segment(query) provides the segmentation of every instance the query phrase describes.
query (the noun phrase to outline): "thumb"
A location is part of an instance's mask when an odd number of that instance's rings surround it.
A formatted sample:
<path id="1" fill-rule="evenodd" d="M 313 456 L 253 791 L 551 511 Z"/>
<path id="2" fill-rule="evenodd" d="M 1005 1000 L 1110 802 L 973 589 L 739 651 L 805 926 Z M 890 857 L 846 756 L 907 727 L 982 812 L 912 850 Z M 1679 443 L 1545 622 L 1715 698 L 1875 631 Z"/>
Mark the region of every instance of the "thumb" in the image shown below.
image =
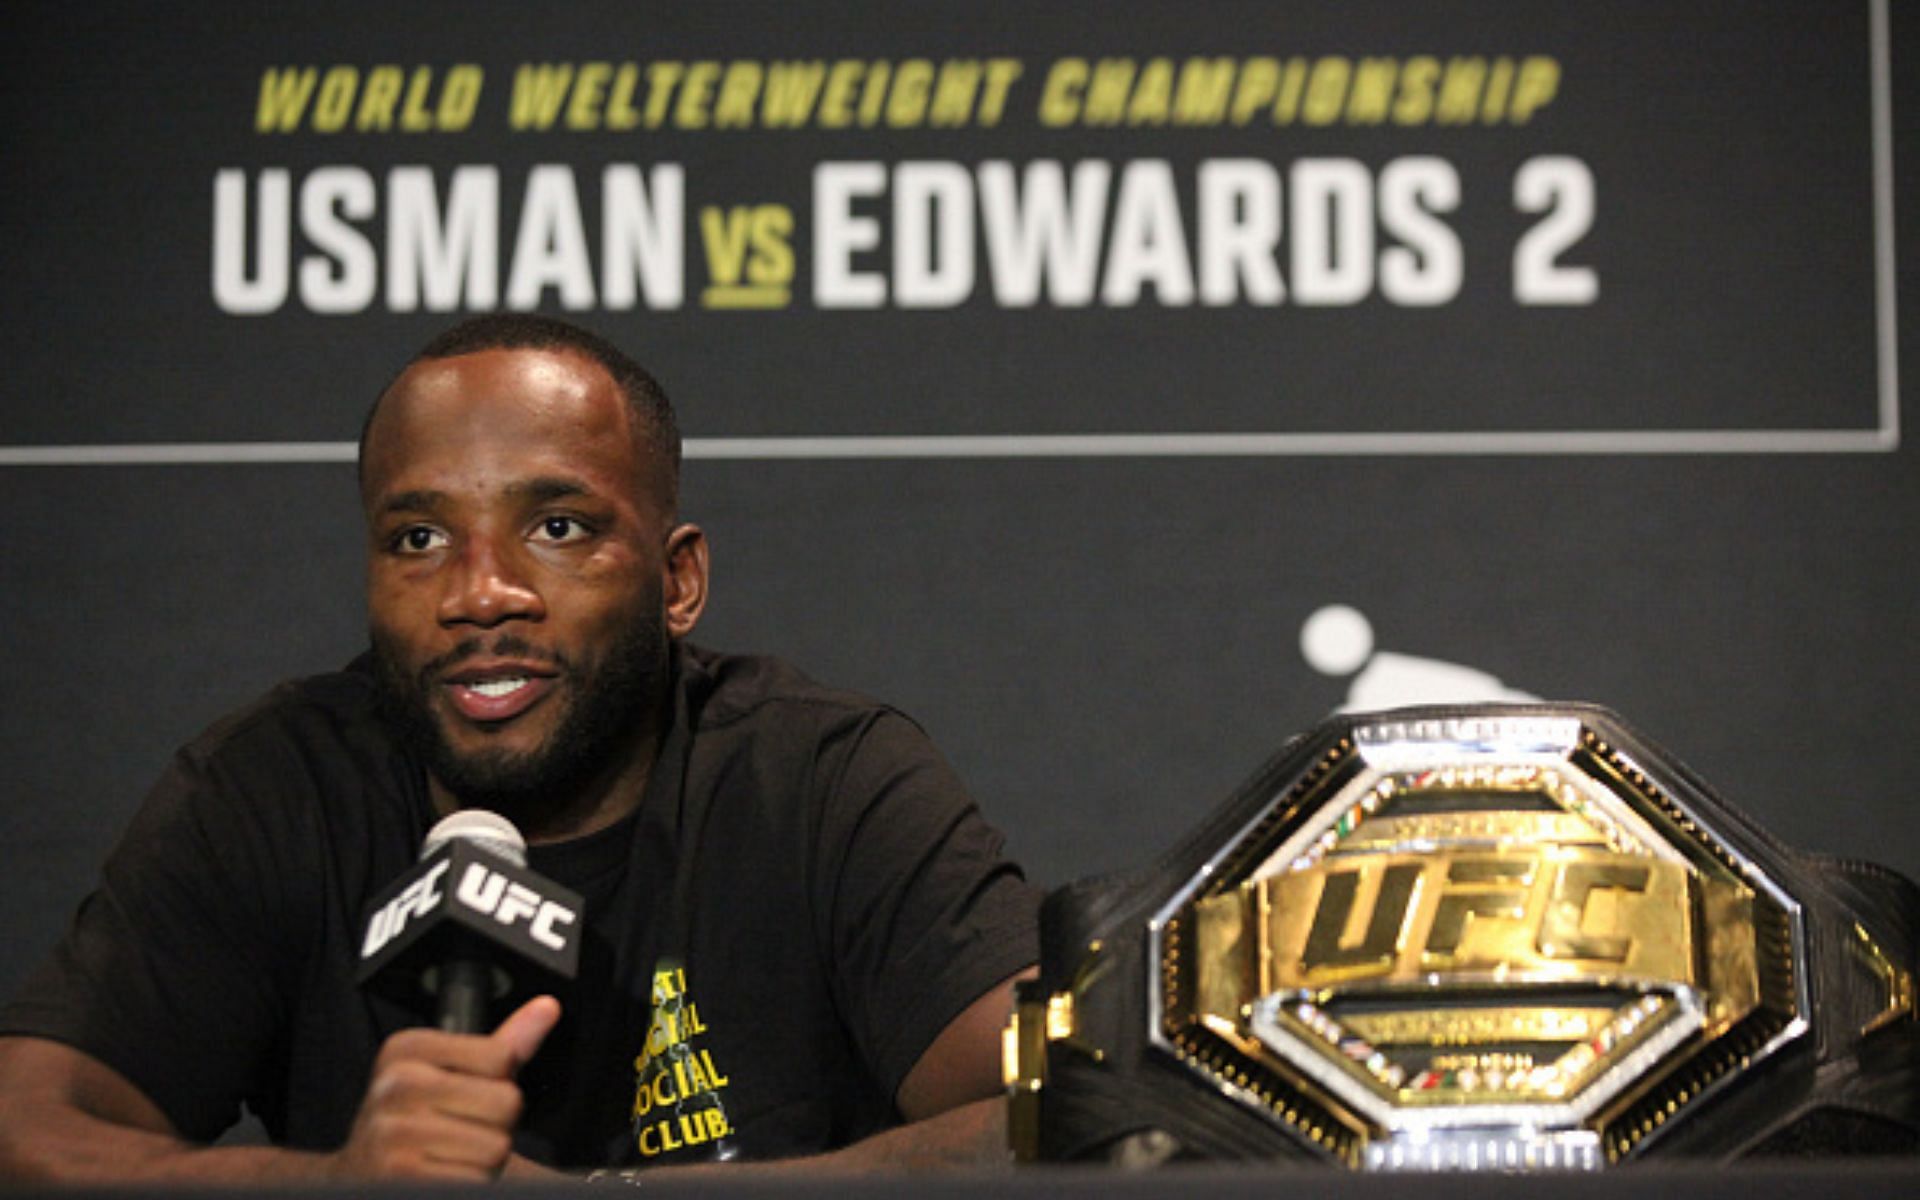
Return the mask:
<path id="1" fill-rule="evenodd" d="M 515 1072 L 532 1058 L 561 1016 L 561 1006 L 555 997 L 543 995 L 528 1001 L 501 1022 L 489 1036 L 509 1049 Z"/>

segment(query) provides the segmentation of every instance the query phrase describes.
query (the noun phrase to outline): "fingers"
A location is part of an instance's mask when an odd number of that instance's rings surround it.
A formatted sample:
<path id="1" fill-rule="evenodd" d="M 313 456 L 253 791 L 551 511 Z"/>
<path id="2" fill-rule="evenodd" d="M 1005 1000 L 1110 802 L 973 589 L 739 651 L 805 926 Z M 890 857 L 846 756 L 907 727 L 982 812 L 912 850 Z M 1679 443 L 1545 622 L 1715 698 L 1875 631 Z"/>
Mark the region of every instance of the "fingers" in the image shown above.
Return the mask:
<path id="1" fill-rule="evenodd" d="M 431 1029 L 411 1029 L 389 1036 L 376 1058 L 371 1081 L 346 1145 L 336 1156 L 342 1172 L 353 1177 L 483 1179 L 494 1177 L 510 1162 L 512 1133 L 525 1103 L 513 1075 L 535 1054 L 560 1017 L 560 1005 L 551 997 L 539 997 L 523 1005 L 488 1035 L 453 1034 Z"/>
<path id="2" fill-rule="evenodd" d="M 376 1075 L 384 1062 L 414 1060 L 430 1063 L 449 1071 L 489 1078 L 510 1079 L 536 1052 L 561 1015 L 559 1002 L 550 996 L 541 996 L 527 1002 L 498 1025 L 492 1034 L 481 1036 L 448 1033 L 430 1028 L 407 1029 L 391 1036 L 382 1048 L 375 1064 Z"/>
<path id="3" fill-rule="evenodd" d="M 402 1030 L 389 1037 L 376 1057 L 372 1074 L 377 1081 L 388 1067 L 403 1063 L 418 1063 L 456 1074 L 490 1079 L 510 1079 L 518 1065 L 512 1057 L 512 1048 L 487 1036 L 452 1034 L 426 1028 Z"/>
<path id="4" fill-rule="evenodd" d="M 511 1155 L 511 1134 L 508 1129 L 451 1117 L 440 1112 L 402 1109 L 371 1105 L 363 1109 L 348 1142 L 338 1155 L 343 1176 L 359 1179 L 460 1179 L 482 1181 L 496 1177 Z"/>
<path id="5" fill-rule="evenodd" d="M 561 1013 L 559 1002 L 551 996 L 540 996 L 528 1001 L 503 1021 L 488 1039 L 506 1050 L 512 1064 L 508 1073 L 514 1073 L 532 1057 L 559 1020 Z"/>
<path id="6" fill-rule="evenodd" d="M 510 1080 L 463 1074 L 423 1060 L 399 1058 L 376 1072 L 368 1088 L 366 1104 L 398 1112 L 427 1112 L 501 1128 L 511 1128 L 521 1114 L 523 1103 L 521 1091 Z"/>

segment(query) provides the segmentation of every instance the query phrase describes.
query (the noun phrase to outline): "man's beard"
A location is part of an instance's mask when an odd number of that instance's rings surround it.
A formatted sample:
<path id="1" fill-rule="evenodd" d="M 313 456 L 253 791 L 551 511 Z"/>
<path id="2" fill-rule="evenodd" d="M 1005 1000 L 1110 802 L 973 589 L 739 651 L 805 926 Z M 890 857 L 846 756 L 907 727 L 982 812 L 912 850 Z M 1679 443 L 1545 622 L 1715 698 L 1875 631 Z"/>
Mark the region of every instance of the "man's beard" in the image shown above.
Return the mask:
<path id="1" fill-rule="evenodd" d="M 598 661 L 584 664 L 540 652 L 515 634 L 470 639 L 415 672 L 409 672 L 392 641 L 373 629 L 372 641 L 382 708 L 403 744 L 421 754 L 431 775 L 464 807 L 496 811 L 523 827 L 536 826 L 567 808 L 645 732 L 652 708 L 665 700 L 670 669 L 663 621 L 642 611 Z M 543 659 L 558 668 L 560 681 L 571 685 L 560 721 L 542 745 L 525 752 L 486 749 L 464 754 L 450 745 L 427 700 L 437 676 L 459 662 L 484 652 L 493 656 Z"/>

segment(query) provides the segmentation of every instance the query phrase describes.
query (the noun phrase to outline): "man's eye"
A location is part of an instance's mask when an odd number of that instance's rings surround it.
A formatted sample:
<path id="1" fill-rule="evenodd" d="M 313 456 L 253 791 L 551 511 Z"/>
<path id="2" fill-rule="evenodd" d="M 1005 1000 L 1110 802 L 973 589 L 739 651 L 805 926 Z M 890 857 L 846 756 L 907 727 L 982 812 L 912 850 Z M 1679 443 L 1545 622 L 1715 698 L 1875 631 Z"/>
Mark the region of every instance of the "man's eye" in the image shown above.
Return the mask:
<path id="1" fill-rule="evenodd" d="M 413 526 L 403 530 L 394 538 L 393 545 L 396 550 L 406 553 L 423 553 L 445 543 L 444 535 L 431 527 Z"/>
<path id="2" fill-rule="evenodd" d="M 550 542 L 568 542 L 578 540 L 586 535 L 588 531 L 586 526 L 576 518 L 565 516 L 547 516 L 540 521 L 535 531 L 537 537 Z"/>

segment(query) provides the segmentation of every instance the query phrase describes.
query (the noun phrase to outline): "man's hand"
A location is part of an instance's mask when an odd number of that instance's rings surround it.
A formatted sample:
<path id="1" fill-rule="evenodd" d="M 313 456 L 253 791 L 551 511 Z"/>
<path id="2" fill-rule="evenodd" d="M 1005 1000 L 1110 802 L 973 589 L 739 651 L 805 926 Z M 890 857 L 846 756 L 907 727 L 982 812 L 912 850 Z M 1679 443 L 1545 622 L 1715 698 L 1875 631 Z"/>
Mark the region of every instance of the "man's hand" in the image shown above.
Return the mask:
<path id="1" fill-rule="evenodd" d="M 404 1030 L 387 1039 L 374 1063 L 370 1082 L 346 1144 L 333 1157 L 338 1176 L 351 1179 L 401 1178 L 485 1181 L 498 1175 L 510 1159 L 513 1130 L 524 1104 L 514 1076 L 536 1051 L 560 1017 L 560 1006 L 552 997 L 540 997 L 526 1003 L 486 1036 L 447 1033 L 429 1029 Z"/>
<path id="2" fill-rule="evenodd" d="M 86 1184 L 133 1182 L 223 1184 L 289 1183 L 399 1176 L 481 1180 L 499 1172 L 509 1159 L 511 1132 L 523 1104 L 513 1076 L 538 1048 L 560 1017 L 558 1001 L 545 996 L 525 1004 L 486 1037 L 415 1030 L 394 1035 L 383 1047 L 346 1147 L 329 1154 L 262 1146 L 207 1147 L 185 1141 L 154 1102 L 114 1069 L 65 1044 L 36 1038 L 0 1038 L 0 1182 Z"/>

